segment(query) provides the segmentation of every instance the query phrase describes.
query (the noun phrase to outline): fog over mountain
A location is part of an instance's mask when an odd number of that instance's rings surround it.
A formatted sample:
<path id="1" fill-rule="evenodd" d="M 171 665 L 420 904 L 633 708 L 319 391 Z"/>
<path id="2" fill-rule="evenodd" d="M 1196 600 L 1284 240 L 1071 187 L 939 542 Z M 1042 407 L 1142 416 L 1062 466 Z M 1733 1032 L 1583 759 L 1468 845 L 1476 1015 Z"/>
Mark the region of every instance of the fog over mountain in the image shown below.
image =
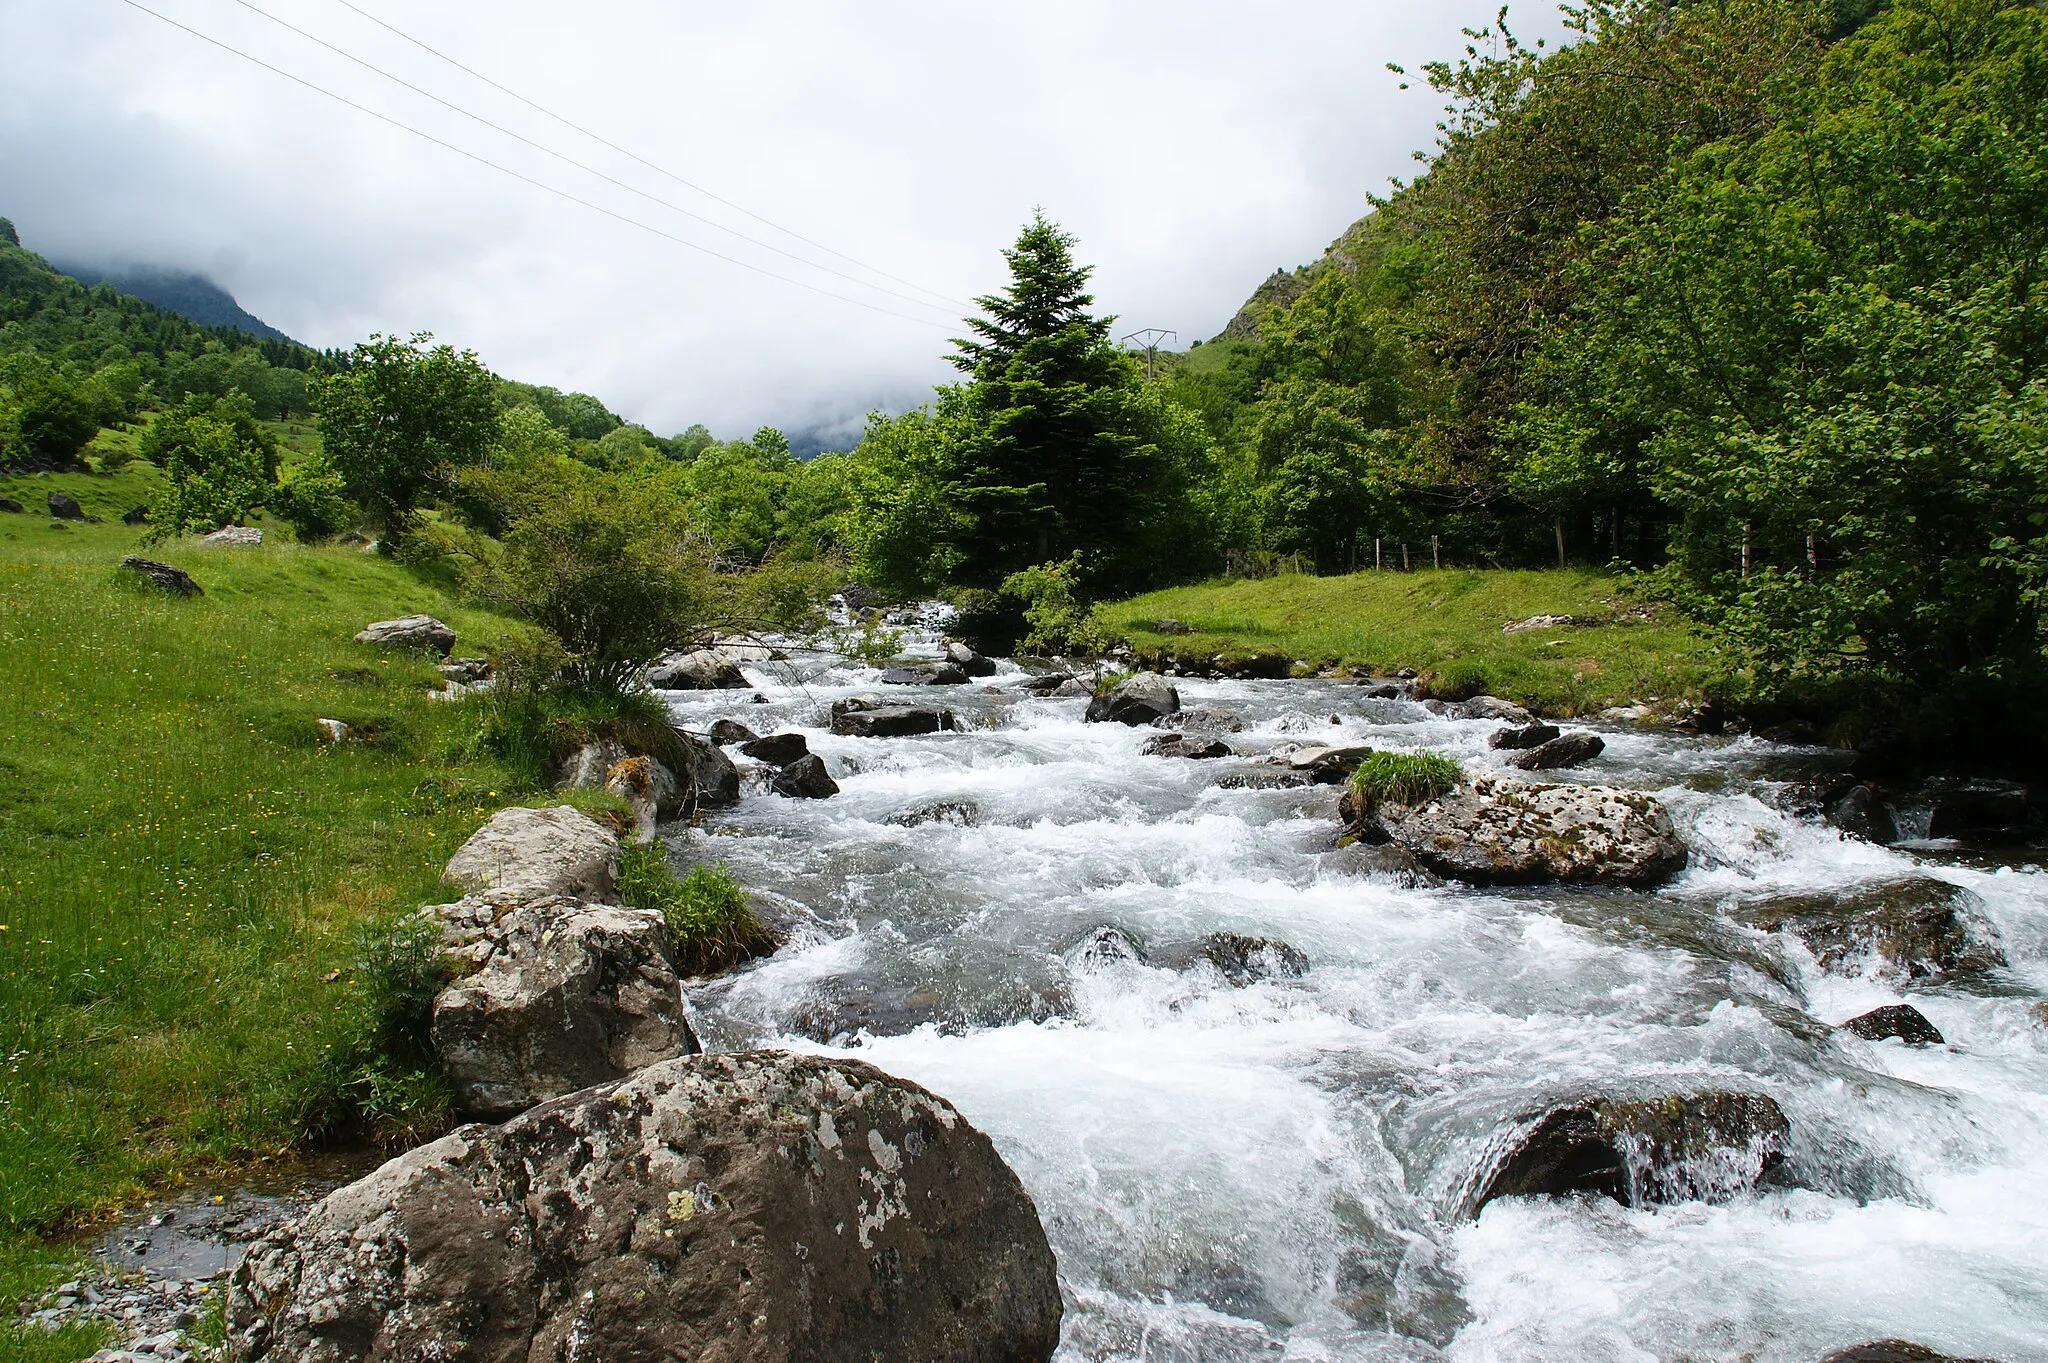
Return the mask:
<path id="1" fill-rule="evenodd" d="M 1184 343 L 1220 331 L 1250 289 L 1275 268 L 1313 258 L 1431 138 L 1438 100 L 1383 70 L 1460 50 L 1460 27 L 1491 18 L 1486 2 L 1364 7 L 1310 2 L 1275 13 L 1219 4 L 969 7 L 895 3 L 717 11 L 635 1 L 593 10 L 471 0 L 423 9 L 317 0 L 287 10 L 269 0 L 148 0 L 165 17 L 362 107 L 350 106 L 115 0 L 13 9 L 0 70 L 0 205 L 33 250 L 106 269 L 140 266 L 204 275 L 269 324 L 314 346 L 346 345 L 371 331 L 434 330 L 510 376 L 594 392 L 628 417 L 665 432 L 699 420 L 726 434 L 771 422 L 825 444 L 852 438 L 865 410 L 911 406 L 952 373 L 942 358 L 972 298 L 1004 278 L 999 252 L 1037 205 L 1076 234 L 1118 328 L 1167 327 Z M 438 59 L 409 36 L 658 166 L 842 256 L 727 207 Z M 350 60 L 344 51 L 448 102 L 441 105 Z"/>

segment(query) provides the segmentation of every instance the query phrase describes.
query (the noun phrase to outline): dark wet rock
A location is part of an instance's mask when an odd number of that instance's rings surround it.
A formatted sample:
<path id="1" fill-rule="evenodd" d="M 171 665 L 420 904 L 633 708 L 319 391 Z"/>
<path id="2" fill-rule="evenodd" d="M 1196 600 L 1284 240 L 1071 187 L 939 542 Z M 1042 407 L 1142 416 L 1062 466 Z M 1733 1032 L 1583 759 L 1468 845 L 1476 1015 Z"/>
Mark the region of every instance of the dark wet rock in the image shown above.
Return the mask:
<path id="1" fill-rule="evenodd" d="M 1175 969 L 1187 969 L 1202 963 L 1214 968 L 1232 985 L 1242 987 L 1258 981 L 1304 976 L 1311 966 L 1307 955 L 1284 941 L 1218 931 L 1193 942 L 1160 948 L 1154 955 L 1153 963 Z"/>
<path id="2" fill-rule="evenodd" d="M 1782 1162 L 1791 1126 L 1776 1102 L 1767 1096 L 1743 1093 L 1705 1092 L 1640 1100 L 1598 1097 L 1563 1105 L 1523 1118 L 1476 1178 L 1466 1211 L 1476 1215 L 1489 1201 L 1501 1196 L 1592 1194 L 1637 1206 L 1720 1200 L 1753 1186 L 1764 1173 Z"/>
<path id="3" fill-rule="evenodd" d="M 479 896 L 427 910 L 440 924 L 444 946 L 480 968 L 437 996 L 432 1009 L 431 1041 L 462 1111 L 495 1120 L 597 1083 L 626 1077 L 649 1065 L 699 1049 L 684 1016 L 673 938 L 661 913 L 548 896 Z"/>
<path id="4" fill-rule="evenodd" d="M 25 514 L 25 506 L 17 500 L 10 497 L 0 497 L 0 512 L 12 514 Z"/>
<path id="5" fill-rule="evenodd" d="M 1480 695 L 1463 700 L 1447 703 L 1444 713 L 1447 718 L 1466 720 L 1503 720 L 1518 724 L 1529 724 L 1533 717 L 1525 707 L 1492 695 Z"/>
<path id="6" fill-rule="evenodd" d="M 702 648 L 665 655 L 649 667 L 645 678 L 651 687 L 661 690 L 692 690 L 745 689 L 750 685 L 732 658 L 718 649 Z"/>
<path id="7" fill-rule="evenodd" d="M 203 595 L 203 590 L 183 569 L 131 555 L 120 560 L 120 568 L 135 575 L 159 589 L 184 597 Z"/>
<path id="8" fill-rule="evenodd" d="M 1023 678 L 1017 685 L 1019 689 L 1041 696 L 1050 695 L 1064 685 L 1075 680 L 1071 673 L 1054 671 L 1034 674 Z"/>
<path id="9" fill-rule="evenodd" d="M 1155 621 L 1153 626 L 1154 632 L 1167 635 L 1184 635 L 1194 633 L 1193 627 L 1177 619 L 1163 618 Z"/>
<path id="10" fill-rule="evenodd" d="M 1189 733 L 1234 733 L 1244 731 L 1244 722 L 1240 717 L 1228 711 L 1211 707 L 1186 708 L 1157 721 L 1159 726 Z"/>
<path id="11" fill-rule="evenodd" d="M 1265 652 L 1249 655 L 1218 655 L 1209 661 L 1205 667 L 1199 664 L 1183 667 L 1190 675 L 1237 680 L 1285 680 L 1291 676 L 1295 660 L 1287 654 Z"/>
<path id="12" fill-rule="evenodd" d="M 887 822 L 895 826 L 911 827 L 932 823 L 944 824 L 956 827 L 972 827 L 980 822 L 980 812 L 972 802 L 960 800 L 936 800 L 922 803 L 888 817 Z"/>
<path id="13" fill-rule="evenodd" d="M 965 685 L 969 679 L 969 673 L 951 662 L 888 668 L 881 673 L 880 680 L 883 684 L 909 686 L 940 686 Z"/>
<path id="14" fill-rule="evenodd" d="M 490 679 L 494 673 L 490 659 L 478 657 L 450 658 L 436 666 L 436 671 L 453 685 L 472 686 Z"/>
<path id="15" fill-rule="evenodd" d="M 2003 955 L 1993 944 L 1973 942 L 1973 931 L 1989 937 L 1981 902 L 1971 891 L 1927 876 L 1844 894 L 1787 896 L 1741 907 L 1734 914 L 1741 921 L 1767 932 L 1788 931 L 1804 943 L 1825 971 L 1855 971 L 1867 960 L 1875 961 L 1881 974 L 1911 980 L 1970 973 L 2004 963 Z"/>
<path id="16" fill-rule="evenodd" d="M 1123 680 L 1108 693 L 1092 698 L 1085 717 L 1088 722 L 1116 722 L 1134 726 L 1156 722 L 1180 711 L 1181 703 L 1177 690 L 1156 672 L 1142 672 Z"/>
<path id="17" fill-rule="evenodd" d="M 58 520 L 84 521 L 86 516 L 78 502 L 68 495 L 57 492 L 50 492 L 47 496 L 47 508 L 50 516 Z"/>
<path id="18" fill-rule="evenodd" d="M 1967 842 L 2005 844 L 2029 842 L 2043 834 L 2041 819 L 2030 806 L 2026 787 L 2009 782 L 1970 781 L 1935 787 L 1929 792 L 1931 805 L 1928 828 L 1929 838 L 1950 838 Z"/>
<path id="19" fill-rule="evenodd" d="M 1564 769 L 1579 766 L 1599 756 L 1606 746 L 1600 736 L 1584 731 L 1572 731 L 1520 753 L 1510 760 L 1512 766 L 1529 771 Z"/>
<path id="20" fill-rule="evenodd" d="M 1369 678 L 1360 683 L 1365 698 L 1377 700 L 1412 700 L 1413 689 L 1410 683 Z"/>
<path id="21" fill-rule="evenodd" d="M 473 892 L 548 894 L 602 901 L 612 897 L 619 842 L 611 831 L 568 805 L 537 809 L 518 807 L 500 810 L 456 851 L 444 869 L 443 880 Z"/>
<path id="22" fill-rule="evenodd" d="M 723 746 L 753 742 L 758 736 L 748 726 L 729 718 L 723 718 L 714 722 L 709 730 L 712 743 Z"/>
<path id="23" fill-rule="evenodd" d="M 141 525 L 149 522 L 150 509 L 145 503 L 132 508 L 123 514 L 121 519 L 124 524 L 131 526 Z"/>
<path id="24" fill-rule="evenodd" d="M 1787 746 L 1819 747 L 1825 743 L 1825 737 L 1815 725 L 1807 721 L 1794 719 L 1771 725 L 1759 731 L 1757 736 L 1766 742 Z"/>
<path id="25" fill-rule="evenodd" d="M 1092 930 L 1082 941 L 1066 952 L 1067 959 L 1078 969 L 1086 971 L 1119 964 L 1144 964 L 1147 958 L 1138 944 L 1120 928 L 1104 926 Z"/>
<path id="26" fill-rule="evenodd" d="M 1844 833 L 1882 846 L 1889 845 L 1899 839 L 1896 823 L 1889 808 L 1868 785 L 1859 784 L 1852 787 L 1828 807 L 1825 817 L 1828 823 Z"/>
<path id="27" fill-rule="evenodd" d="M 1910 775 L 1918 757 L 1912 740 L 1903 730 L 1890 726 L 1880 726 L 1864 734 L 1855 744 L 1855 757 L 1852 769 L 1856 776 L 1863 779 L 1896 778 Z"/>
<path id="28" fill-rule="evenodd" d="M 1021 979 L 985 981 L 966 991 L 949 981 L 904 982 L 862 975 L 848 975 L 812 982 L 787 1023 L 790 1030 L 822 1043 L 839 1044 L 864 1034 L 874 1037 L 902 1035 L 929 1023 L 945 1034 L 961 1034 L 974 1029 L 1006 1026 L 1021 1021 L 1041 1022 L 1071 1014 L 1072 1004 L 1061 987 L 1042 981 L 1035 984 Z"/>
<path id="29" fill-rule="evenodd" d="M 1142 755 L 1206 760 L 1234 756 L 1233 750 L 1220 740 L 1192 738 L 1176 731 L 1148 739 L 1141 750 Z"/>
<path id="30" fill-rule="evenodd" d="M 1909 1045 L 1941 1045 L 1945 1040 L 1936 1027 L 1915 1007 L 1905 1004 L 1886 1005 L 1841 1023 L 1842 1028 L 1866 1039 L 1875 1041 L 1896 1037 Z"/>
<path id="31" fill-rule="evenodd" d="M 1443 879 L 1431 871 L 1407 848 L 1395 842 L 1373 843 L 1347 837 L 1326 859 L 1326 865 L 1341 874 L 1377 875 L 1390 878 L 1409 888 L 1433 888 L 1443 885 Z"/>
<path id="32" fill-rule="evenodd" d="M 844 736 L 882 738 L 914 736 L 953 730 L 956 726 L 952 710 L 924 707 L 882 706 L 855 697 L 833 703 L 830 724 L 833 733 Z"/>
<path id="33" fill-rule="evenodd" d="M 1556 726 L 1538 722 L 1519 727 L 1505 727 L 1491 734 L 1488 739 L 1488 748 L 1495 750 L 1528 750 L 1537 748 L 1558 738 L 1561 732 Z"/>
<path id="34" fill-rule="evenodd" d="M 680 729 L 673 731 L 678 746 L 673 754 L 679 761 L 680 769 L 677 773 L 685 786 L 690 809 L 694 811 L 729 807 L 739 802 L 741 785 L 738 769 L 729 757 L 715 744 Z"/>
<path id="35" fill-rule="evenodd" d="M 1957 1358 L 1909 1341 L 1897 1339 L 1884 1339 L 1851 1346 L 1831 1352 L 1820 1359 L 1817 1363 L 1995 1363 L 1995 1360 L 1979 1358 Z"/>
<path id="36" fill-rule="evenodd" d="M 823 760 L 815 754 L 807 754 L 797 758 L 775 775 L 770 786 L 778 794 L 791 798 L 822 799 L 837 795 L 841 789 L 831 776 Z"/>
<path id="37" fill-rule="evenodd" d="M 1688 854 L 1659 801 L 1638 792 L 1589 785 L 1539 785 L 1486 774 L 1420 806 L 1383 805 L 1353 826 L 1368 841 L 1398 841 L 1424 864 L 1441 875 L 1480 884 L 1540 883 L 1550 881 L 1608 884 L 1639 888 L 1657 885 L 1684 868 Z"/>
<path id="38" fill-rule="evenodd" d="M 397 1158 L 256 1244 L 232 1279 L 226 1309 L 230 1355 L 246 1363 L 569 1358 L 602 1363 L 678 1358 L 782 1363 L 833 1358 L 1025 1363 L 1049 1359 L 1059 1340 L 1061 1303 L 1053 1256 L 1030 1198 L 986 1138 L 939 1097 L 854 1060 L 768 1051 L 681 1058 L 529 1112 L 498 1128 L 470 1126 Z"/>
<path id="39" fill-rule="evenodd" d="M 1218 789 L 1249 789 L 1260 790 L 1305 788 L 1315 783 L 1308 774 L 1272 768 L 1264 768 L 1250 771 L 1235 772 L 1220 779 L 1216 784 Z"/>
<path id="40" fill-rule="evenodd" d="M 453 628 L 429 615 L 415 614 L 369 624 L 354 636 L 356 642 L 388 647 L 429 651 L 445 657 L 451 652 L 457 637 Z"/>
<path id="41" fill-rule="evenodd" d="M 945 651 L 947 662 L 958 668 L 971 678 L 993 676 L 997 670 L 997 665 L 993 660 L 983 656 L 966 643 L 956 641 L 948 644 Z"/>
<path id="42" fill-rule="evenodd" d="M 781 733 L 744 742 L 740 750 L 746 756 L 777 766 L 786 766 L 809 754 L 808 742 L 803 735 L 794 733 Z"/>

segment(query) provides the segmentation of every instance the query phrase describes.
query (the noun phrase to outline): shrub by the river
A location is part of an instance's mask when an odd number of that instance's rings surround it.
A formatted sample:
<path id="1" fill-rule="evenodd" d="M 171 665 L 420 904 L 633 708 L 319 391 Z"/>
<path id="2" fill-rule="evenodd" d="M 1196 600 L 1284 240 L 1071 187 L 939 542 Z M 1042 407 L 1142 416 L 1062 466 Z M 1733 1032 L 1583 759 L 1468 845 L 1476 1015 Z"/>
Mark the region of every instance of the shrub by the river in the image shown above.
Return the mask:
<path id="1" fill-rule="evenodd" d="M 723 866 L 695 866 L 685 877 L 676 877 L 659 842 L 641 846 L 628 846 L 622 851 L 617 882 L 621 897 L 629 906 L 658 910 L 664 915 L 676 939 L 678 971 L 687 975 L 707 974 L 730 968 L 756 951 L 765 933 L 743 890 Z"/>
<path id="2" fill-rule="evenodd" d="M 1406 805 L 1420 804 L 1454 788 L 1462 778 L 1462 769 L 1455 760 L 1440 754 L 1430 753 L 1416 754 L 1376 752 L 1366 756 L 1351 778 L 1350 789 L 1359 807 L 1368 811 L 1383 803 Z"/>

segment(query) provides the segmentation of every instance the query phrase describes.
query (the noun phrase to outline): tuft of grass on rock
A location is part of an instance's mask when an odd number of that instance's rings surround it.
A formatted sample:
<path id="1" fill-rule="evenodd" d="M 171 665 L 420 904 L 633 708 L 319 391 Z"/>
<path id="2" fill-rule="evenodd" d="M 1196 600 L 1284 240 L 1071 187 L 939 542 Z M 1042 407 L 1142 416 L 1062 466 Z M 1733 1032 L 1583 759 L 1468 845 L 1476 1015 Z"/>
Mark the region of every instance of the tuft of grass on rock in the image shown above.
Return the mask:
<path id="1" fill-rule="evenodd" d="M 664 915 L 676 940 L 678 969 L 687 975 L 707 975 L 722 972 L 757 954 L 765 947 L 767 936 L 744 891 L 724 866 L 697 866 L 679 879 L 670 867 L 662 844 L 653 843 L 623 848 L 617 882 L 621 898 L 631 907 L 657 910 Z"/>
<path id="2" fill-rule="evenodd" d="M 1437 753 L 1408 754 L 1376 751 L 1365 758 L 1350 779 L 1349 788 L 1353 802 L 1361 812 L 1368 812 L 1384 803 L 1411 806 L 1424 803 L 1455 788 L 1463 776 L 1462 767 L 1453 759 Z"/>

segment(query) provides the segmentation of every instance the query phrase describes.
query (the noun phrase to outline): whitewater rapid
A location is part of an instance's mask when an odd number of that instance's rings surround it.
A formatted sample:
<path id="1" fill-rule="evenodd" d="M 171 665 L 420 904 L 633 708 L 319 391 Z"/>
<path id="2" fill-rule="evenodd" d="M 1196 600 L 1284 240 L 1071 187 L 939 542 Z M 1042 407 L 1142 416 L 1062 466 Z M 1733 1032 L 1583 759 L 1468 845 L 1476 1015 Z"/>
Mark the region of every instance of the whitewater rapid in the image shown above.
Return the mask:
<path id="1" fill-rule="evenodd" d="M 1883 850 L 1778 811 L 1773 793 L 1833 756 L 1738 739 L 1601 729 L 1608 750 L 1575 778 L 1655 792 L 1691 848 L 1691 868 L 1659 892 L 1418 887 L 1337 848 L 1336 788 L 1246 788 L 1254 754 L 1298 741 L 1450 752 L 1475 771 L 1502 764 L 1485 744 L 1498 722 L 1449 720 L 1339 681 L 1178 681 L 1185 705 L 1230 711 L 1244 727 L 1222 737 L 1246 757 L 1201 762 L 1139 753 L 1155 730 L 1082 722 L 1083 699 L 1031 699 L 1013 667 L 964 687 L 884 688 L 860 666 L 747 663 L 756 690 L 671 694 L 676 722 L 701 733 L 717 718 L 806 736 L 842 788 L 828 801 L 787 800 L 750 778 L 740 805 L 670 839 L 680 861 L 723 862 L 795 931 L 777 955 L 689 992 L 696 1026 L 711 1048 L 772 1045 L 853 1055 L 943 1094 L 992 1138 L 1033 1196 L 1055 1251 L 1068 1307 L 1061 1360 L 1736 1360 L 1800 1363 L 1847 1344 L 1888 1335 L 2009 1362 L 2048 1358 L 2048 906 L 2048 875 L 1928 844 Z M 1630 1210 L 1610 1201 L 1501 1198 L 1465 1219 L 1458 1204 L 1490 1138 L 1547 1102 L 1595 1092 L 1684 1092 L 1705 1087 L 1768 1093 L 1793 1123 L 1786 1182 L 1719 1203 Z M 1825 975 L 1793 940 L 1737 926 L 1728 909 L 1775 895 L 1858 889 L 1920 874 L 1972 890 L 2008 965 L 1961 983 L 1902 989 L 1876 972 Z M 1282 940 L 1308 956 L 1307 974 L 1234 986 L 1213 968 L 1173 969 L 1085 947 L 1106 926 L 1155 959 L 1215 931 Z M 826 712 L 835 698 L 879 692 L 956 711 L 961 731 L 891 741 L 832 736 Z M 1909 997 L 1950 1043 L 1922 1049 L 1864 1041 L 1831 1025 Z"/>

